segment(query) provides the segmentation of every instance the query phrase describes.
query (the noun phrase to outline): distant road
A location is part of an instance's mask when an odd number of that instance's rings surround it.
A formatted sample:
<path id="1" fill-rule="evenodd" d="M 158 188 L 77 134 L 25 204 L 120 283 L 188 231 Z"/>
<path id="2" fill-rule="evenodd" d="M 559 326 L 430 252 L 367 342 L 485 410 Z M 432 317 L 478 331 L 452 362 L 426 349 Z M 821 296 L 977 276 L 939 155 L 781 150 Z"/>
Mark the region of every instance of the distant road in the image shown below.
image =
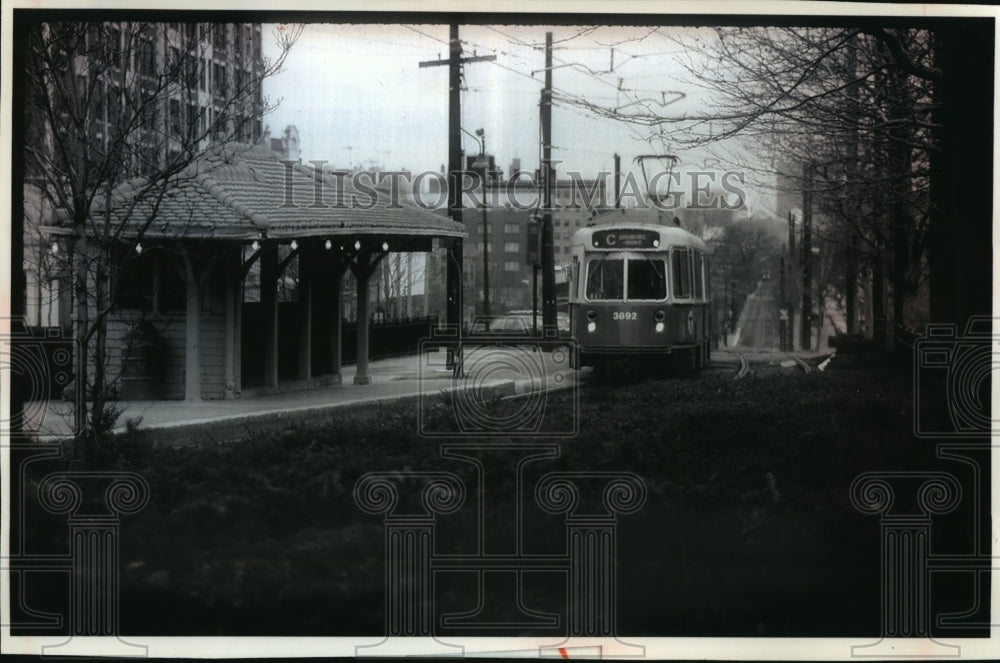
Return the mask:
<path id="1" fill-rule="evenodd" d="M 778 348 L 780 340 L 779 333 L 779 306 L 774 291 L 776 282 L 772 279 L 760 281 L 754 292 L 748 296 L 738 322 L 741 331 L 738 342 L 738 347 L 751 348 Z"/>

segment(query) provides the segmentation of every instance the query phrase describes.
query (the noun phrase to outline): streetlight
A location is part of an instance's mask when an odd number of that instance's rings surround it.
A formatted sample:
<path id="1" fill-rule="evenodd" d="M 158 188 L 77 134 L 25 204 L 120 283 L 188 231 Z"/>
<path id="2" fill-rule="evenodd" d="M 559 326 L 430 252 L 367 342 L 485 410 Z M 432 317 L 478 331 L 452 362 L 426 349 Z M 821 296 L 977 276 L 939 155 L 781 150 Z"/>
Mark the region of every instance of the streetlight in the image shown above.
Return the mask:
<path id="1" fill-rule="evenodd" d="M 490 316 L 489 291 L 489 268 L 488 231 L 487 211 L 485 202 L 487 171 L 489 164 L 485 154 L 485 133 L 483 128 L 477 129 L 474 135 L 463 128 L 462 131 L 476 140 L 480 148 L 479 159 L 471 165 L 474 169 L 483 169 L 482 229 L 483 247 L 483 313 L 484 317 Z"/>

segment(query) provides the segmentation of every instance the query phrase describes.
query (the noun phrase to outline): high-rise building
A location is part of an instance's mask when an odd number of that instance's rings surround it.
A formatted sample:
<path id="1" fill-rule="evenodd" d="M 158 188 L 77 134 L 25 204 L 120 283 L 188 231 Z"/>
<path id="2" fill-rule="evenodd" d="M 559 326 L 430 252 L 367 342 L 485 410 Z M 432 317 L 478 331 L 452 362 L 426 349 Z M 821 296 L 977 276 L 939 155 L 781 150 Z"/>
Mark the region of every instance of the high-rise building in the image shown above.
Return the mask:
<path id="1" fill-rule="evenodd" d="M 93 154 L 114 154 L 118 162 L 114 167 L 120 181 L 152 172 L 220 141 L 258 142 L 261 138 L 264 107 L 260 86 L 264 70 L 260 23 L 137 23 L 120 21 L 90 24 L 40 25 L 38 35 L 41 40 L 61 41 L 73 77 L 47 78 L 67 87 L 54 94 L 56 119 L 44 122 L 40 113 L 24 112 L 25 132 L 32 149 L 42 150 L 57 166 L 64 137 L 53 133 L 71 133 L 71 123 L 62 123 L 57 115 L 62 109 L 85 120 L 86 148 Z M 24 246 L 26 316 L 29 325 L 69 327 L 69 280 L 58 247 L 44 228 L 55 225 L 57 214 L 44 191 L 53 185 L 51 176 L 37 172 L 39 160 L 26 160 Z M 42 91 L 32 89 L 29 75 L 28 98 Z M 72 45 L 65 45 L 67 35 L 72 38 Z M 70 138 L 80 143 L 80 133 Z"/>

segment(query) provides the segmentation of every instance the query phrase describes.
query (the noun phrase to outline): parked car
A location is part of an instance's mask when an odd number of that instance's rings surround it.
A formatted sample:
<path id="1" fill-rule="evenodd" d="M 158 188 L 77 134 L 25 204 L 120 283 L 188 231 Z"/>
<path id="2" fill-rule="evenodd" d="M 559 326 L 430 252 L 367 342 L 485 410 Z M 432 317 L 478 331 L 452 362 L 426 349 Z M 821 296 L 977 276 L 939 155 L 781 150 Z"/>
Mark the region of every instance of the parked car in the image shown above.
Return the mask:
<path id="1" fill-rule="evenodd" d="M 512 327 L 516 324 L 519 324 L 530 333 L 533 327 L 533 311 L 517 310 L 499 317 L 495 320 L 495 324 L 502 325 L 506 327 Z M 561 335 L 568 335 L 570 331 L 570 318 L 568 313 L 562 312 L 557 312 L 557 326 Z M 540 333 L 542 326 L 542 316 L 540 311 L 537 317 L 537 325 Z M 518 322 L 511 322 L 515 320 Z"/>
<path id="2" fill-rule="evenodd" d="M 524 336 L 541 335 L 542 317 L 540 312 L 537 318 L 538 333 L 534 335 L 533 330 L 534 323 L 532 311 L 512 311 L 505 314 L 491 317 L 479 316 L 473 322 L 468 333 L 473 336 L 480 335 L 519 335 Z M 557 323 L 560 335 L 568 335 L 570 328 L 569 314 L 560 312 L 557 316 Z"/>
<path id="3" fill-rule="evenodd" d="M 481 316 L 477 316 L 474 320 L 468 331 L 468 335 L 481 335 L 489 333 L 490 318 Z"/>

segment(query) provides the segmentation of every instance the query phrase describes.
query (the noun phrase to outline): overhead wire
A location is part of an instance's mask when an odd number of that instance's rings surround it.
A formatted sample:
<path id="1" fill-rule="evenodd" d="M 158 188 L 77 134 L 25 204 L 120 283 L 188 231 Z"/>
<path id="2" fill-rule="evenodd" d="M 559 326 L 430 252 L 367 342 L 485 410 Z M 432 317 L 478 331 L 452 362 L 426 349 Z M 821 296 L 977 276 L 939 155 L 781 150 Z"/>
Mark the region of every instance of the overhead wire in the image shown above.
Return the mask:
<path id="1" fill-rule="evenodd" d="M 669 120 L 652 109 L 650 102 L 665 107 L 685 97 L 683 92 L 658 89 L 636 89 L 622 87 L 623 76 L 615 83 L 607 80 L 601 76 L 614 72 L 610 68 L 606 71 L 598 71 L 582 63 L 568 61 L 553 54 L 552 59 L 562 67 L 569 67 L 592 80 L 615 90 L 615 106 L 611 108 L 597 104 L 594 100 L 611 101 L 610 97 L 601 96 L 591 97 L 553 86 L 553 104 L 577 108 L 594 116 L 622 121 L 634 138 L 650 144 L 658 138 L 665 151 L 667 146 L 661 130 L 647 137 L 641 137 L 634 128 L 634 124 L 662 127 L 662 123 Z M 483 26 L 503 37 L 512 45 L 536 51 L 545 44 L 537 44 L 520 39 L 494 26 Z M 494 46 L 487 46 L 463 38 L 462 43 L 477 52 L 481 51 L 509 57 L 527 58 Z M 530 74 L 492 59 L 489 64 L 537 83 L 542 84 L 535 76 L 540 70 L 534 70 Z M 640 42 L 659 32 L 657 27 L 639 37 L 608 43 L 596 42 L 603 48 L 614 48 L 622 44 Z M 594 32 L 598 26 L 586 26 L 569 37 L 553 41 L 553 44 L 568 42 Z M 450 46 L 450 42 L 438 38 L 407 24 L 407 28 L 430 39 Z M 639 97 L 640 92 L 657 92 L 661 94 L 661 100 Z M 621 109 L 636 106 L 645 109 L 644 113 L 623 113 Z M 652 55 L 629 53 L 619 50 L 631 60 Z M 674 95 L 672 99 L 667 99 L 668 94 Z M 628 102 L 623 105 L 622 96 Z"/>
<path id="2" fill-rule="evenodd" d="M 570 62 L 553 54 L 552 59 L 562 67 L 570 67 L 597 82 L 616 89 L 615 108 L 605 108 L 593 103 L 593 99 L 554 88 L 553 91 L 563 95 L 562 101 L 580 107 L 597 115 L 617 120 L 634 121 L 642 117 L 655 118 L 659 115 L 649 105 L 649 101 L 662 106 L 666 106 L 685 97 L 684 92 L 658 89 L 623 88 L 620 77 L 617 84 L 602 78 L 602 74 L 613 73 L 612 69 L 602 72 L 582 63 Z M 488 27 L 513 43 L 533 48 L 534 45 L 509 35 L 489 25 Z M 646 114 L 625 114 L 620 111 L 630 106 L 639 106 L 647 110 Z M 639 93 L 648 91 L 660 93 L 662 101 L 640 98 Z M 655 28 L 643 36 L 632 41 L 642 40 L 657 32 Z M 564 41 L 592 32 L 594 30 L 585 30 Z M 638 56 L 626 52 L 630 59 Z M 628 103 L 620 103 L 623 95 Z M 674 97 L 668 101 L 667 98 L 668 93 Z"/>
<path id="3" fill-rule="evenodd" d="M 450 40 L 446 40 L 435 37 L 412 26 L 407 24 L 401 24 L 406 28 L 412 31 L 439 42 L 446 45 L 450 46 Z"/>

